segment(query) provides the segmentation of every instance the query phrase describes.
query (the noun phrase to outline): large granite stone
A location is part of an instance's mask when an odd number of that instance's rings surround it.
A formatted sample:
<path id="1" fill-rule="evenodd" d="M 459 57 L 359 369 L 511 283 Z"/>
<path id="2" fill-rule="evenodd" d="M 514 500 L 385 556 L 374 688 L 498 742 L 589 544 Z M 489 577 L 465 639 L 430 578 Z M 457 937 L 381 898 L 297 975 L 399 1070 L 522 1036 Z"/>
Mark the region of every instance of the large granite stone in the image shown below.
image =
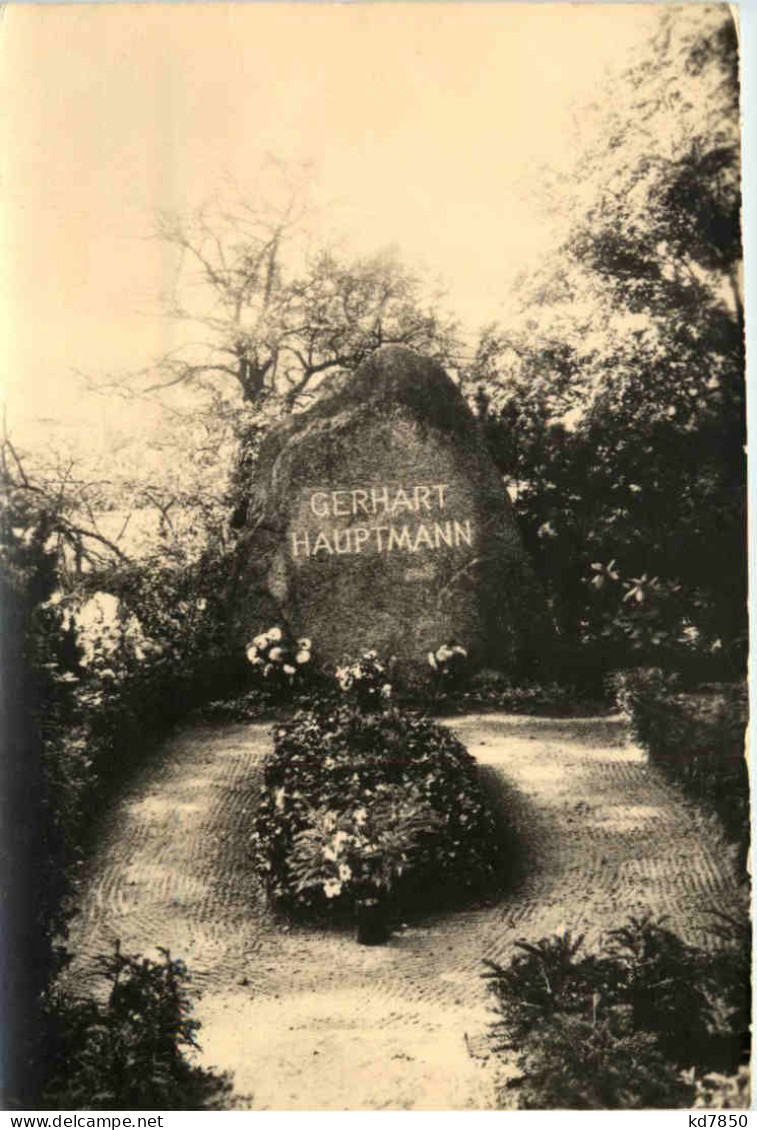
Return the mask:
<path id="1" fill-rule="evenodd" d="M 402 347 L 385 347 L 369 357 L 336 393 L 272 430 L 263 445 L 250 498 L 235 585 L 241 631 L 250 636 L 276 622 L 285 622 L 295 635 L 311 637 L 320 660 L 331 665 L 371 647 L 406 663 L 424 663 L 428 651 L 450 641 L 466 647 L 474 664 L 509 669 L 544 645 L 545 606 L 525 556 L 502 481 L 487 452 L 477 424 L 458 389 L 438 364 Z"/>

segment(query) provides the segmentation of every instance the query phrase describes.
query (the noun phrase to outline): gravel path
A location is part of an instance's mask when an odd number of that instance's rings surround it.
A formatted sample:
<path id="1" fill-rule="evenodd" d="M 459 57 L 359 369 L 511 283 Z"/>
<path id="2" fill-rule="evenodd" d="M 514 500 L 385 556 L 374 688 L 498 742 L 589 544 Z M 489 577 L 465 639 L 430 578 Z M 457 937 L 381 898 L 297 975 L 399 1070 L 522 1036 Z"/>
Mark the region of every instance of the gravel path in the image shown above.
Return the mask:
<path id="1" fill-rule="evenodd" d="M 518 938 L 535 939 L 565 926 L 592 939 L 640 911 L 667 914 L 672 927 L 696 943 L 708 909 L 735 910 L 740 906 L 728 849 L 715 827 L 665 783 L 627 740 L 620 718 L 556 720 L 485 715 L 455 719 L 451 725 L 481 764 L 485 783 L 518 838 L 520 879 L 492 905 L 410 923 L 384 947 L 359 947 L 348 933 L 280 926 L 267 911 L 247 858 L 247 839 L 260 785 L 260 759 L 270 743 L 269 728 L 258 724 L 195 728 L 175 736 L 105 818 L 100 844 L 84 875 L 80 914 L 72 932 L 71 947 L 80 954 L 71 976 L 86 979 L 89 958 L 119 937 L 125 950 L 152 953 L 158 943 L 185 959 L 202 994 L 197 1007 L 205 1062 L 234 1072 L 237 1092 L 250 1096 L 253 1109 L 483 1109 L 493 1105 L 494 1063 L 486 1058 L 487 996 L 480 974 L 484 956 L 506 963 Z"/>

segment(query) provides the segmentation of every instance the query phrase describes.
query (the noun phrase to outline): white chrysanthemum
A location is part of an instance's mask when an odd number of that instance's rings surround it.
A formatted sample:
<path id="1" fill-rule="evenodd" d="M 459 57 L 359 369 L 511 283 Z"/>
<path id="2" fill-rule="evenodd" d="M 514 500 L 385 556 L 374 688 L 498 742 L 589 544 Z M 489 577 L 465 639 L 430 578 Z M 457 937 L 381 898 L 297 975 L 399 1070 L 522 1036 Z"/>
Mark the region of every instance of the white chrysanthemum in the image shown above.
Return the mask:
<path id="1" fill-rule="evenodd" d="M 428 663 L 433 669 L 437 669 L 437 663 L 436 658 L 433 652 L 428 652 Z"/>
<path id="2" fill-rule="evenodd" d="M 266 632 L 267 639 L 273 642 L 279 642 L 282 638 L 282 630 L 278 627 L 274 627 Z"/>
<path id="3" fill-rule="evenodd" d="M 327 880 L 323 886 L 324 892 L 327 898 L 331 899 L 340 896 L 342 889 L 342 884 L 339 880 Z"/>
<path id="4" fill-rule="evenodd" d="M 283 669 L 284 673 L 288 676 L 294 676 L 296 673 L 296 669 L 292 666 L 288 664 L 284 664 Z"/>
<path id="5" fill-rule="evenodd" d="M 269 655 L 269 660 L 273 662 L 277 662 L 282 658 L 283 654 L 283 649 L 279 647 L 275 647 L 270 650 Z"/>
<path id="6" fill-rule="evenodd" d="M 259 634 L 252 640 L 252 645 L 258 649 L 262 649 L 266 647 L 268 643 L 268 637 L 264 634 Z"/>
<path id="7" fill-rule="evenodd" d="M 258 651 L 258 647 L 253 643 L 246 650 L 246 655 L 249 662 L 253 663 L 257 660 L 259 661 Z"/>
<path id="8" fill-rule="evenodd" d="M 343 882 L 347 882 L 352 876 L 352 871 L 349 865 L 344 863 L 339 865 L 338 871 L 339 879 Z"/>
<path id="9" fill-rule="evenodd" d="M 306 650 L 310 651 L 312 648 L 312 644 L 310 639 L 306 638 L 302 638 L 298 640 L 298 648 L 302 650 Z"/>
<path id="10" fill-rule="evenodd" d="M 311 652 L 307 649 L 303 649 L 298 651 L 295 657 L 296 662 L 301 665 L 306 663 L 310 661 L 311 656 Z"/>

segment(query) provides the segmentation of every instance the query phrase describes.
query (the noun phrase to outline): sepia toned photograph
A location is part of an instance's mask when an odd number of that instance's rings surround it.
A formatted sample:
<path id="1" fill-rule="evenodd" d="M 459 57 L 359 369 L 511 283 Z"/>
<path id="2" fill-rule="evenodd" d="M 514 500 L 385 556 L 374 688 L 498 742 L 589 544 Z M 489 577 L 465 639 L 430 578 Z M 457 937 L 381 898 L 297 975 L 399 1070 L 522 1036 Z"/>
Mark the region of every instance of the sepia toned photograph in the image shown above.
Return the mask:
<path id="1" fill-rule="evenodd" d="M 12 4 L 2 10 L 2 379 L 0 587 L 2 777 L 1 1068 L 4 1110 L 76 1112 L 685 1110 L 697 1114 L 750 1109 L 751 943 L 745 359 L 741 215 L 740 12 L 725 3 L 316 3 Z"/>

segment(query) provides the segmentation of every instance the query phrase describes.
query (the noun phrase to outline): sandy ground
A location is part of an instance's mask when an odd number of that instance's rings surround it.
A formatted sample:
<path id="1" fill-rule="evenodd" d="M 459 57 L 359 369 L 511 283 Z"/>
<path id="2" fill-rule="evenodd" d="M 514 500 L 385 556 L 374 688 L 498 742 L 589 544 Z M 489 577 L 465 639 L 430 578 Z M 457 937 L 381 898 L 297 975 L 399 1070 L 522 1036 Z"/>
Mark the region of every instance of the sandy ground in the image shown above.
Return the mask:
<path id="1" fill-rule="evenodd" d="M 80 984 L 88 979 L 88 959 L 118 937 L 127 951 L 150 953 L 160 944 L 186 960 L 201 995 L 195 1012 L 202 1023 L 203 1062 L 234 1072 L 236 1092 L 249 1096 L 252 1109 L 485 1109 L 493 1107 L 496 1065 L 487 1055 L 486 1031 L 491 1019 L 481 959 L 508 962 L 516 939 L 535 939 L 563 927 L 586 934 L 589 942 L 635 913 L 652 910 L 688 939 L 700 943 L 709 909 L 736 910 L 740 905 L 728 849 L 716 827 L 662 780 L 627 739 L 619 718 L 556 720 L 485 715 L 455 719 L 451 725 L 481 764 L 484 780 L 520 845 L 521 879 L 490 905 L 406 924 L 381 948 L 360 947 L 349 933 L 279 925 L 268 912 L 248 862 L 248 837 L 260 785 L 260 760 L 270 743 L 269 728 L 258 724 L 197 728 L 175 735 L 104 819 L 100 844 L 84 874 L 80 915 L 72 932 L 71 947 L 81 954 L 71 974 Z"/>

